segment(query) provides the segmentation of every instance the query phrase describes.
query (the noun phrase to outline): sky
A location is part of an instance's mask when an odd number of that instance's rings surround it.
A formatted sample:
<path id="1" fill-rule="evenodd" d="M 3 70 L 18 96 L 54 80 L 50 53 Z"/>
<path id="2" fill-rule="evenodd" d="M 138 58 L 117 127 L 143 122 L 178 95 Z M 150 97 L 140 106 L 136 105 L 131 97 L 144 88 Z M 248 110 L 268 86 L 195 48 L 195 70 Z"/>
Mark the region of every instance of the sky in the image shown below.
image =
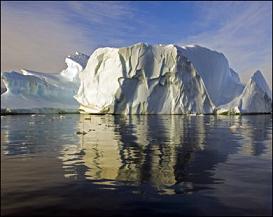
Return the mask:
<path id="1" fill-rule="evenodd" d="M 1 72 L 5 71 L 18 70 L 22 68 L 45 72 L 58 72 L 65 68 L 64 57 L 77 51 L 90 55 L 97 47 L 122 47 L 141 42 L 152 44 L 175 44 L 179 45 L 196 44 L 224 53 L 233 69 L 239 73 L 241 80 L 245 83 L 257 69 L 262 71 L 268 83 L 272 88 L 272 2 L 253 1 L 249 2 L 214 2 L 179 2 L 175 1 L 157 2 L 109 2 L 96 1 L 92 2 L 63 2 L 36 2 L 9 2 L 1 1 Z"/>

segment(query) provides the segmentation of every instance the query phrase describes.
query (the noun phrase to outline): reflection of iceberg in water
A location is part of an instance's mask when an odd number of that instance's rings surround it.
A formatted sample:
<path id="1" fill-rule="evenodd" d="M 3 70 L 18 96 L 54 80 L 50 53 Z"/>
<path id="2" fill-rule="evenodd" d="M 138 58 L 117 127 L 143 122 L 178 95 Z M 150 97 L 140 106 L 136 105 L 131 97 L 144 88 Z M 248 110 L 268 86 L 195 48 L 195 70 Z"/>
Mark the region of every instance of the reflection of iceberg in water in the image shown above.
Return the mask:
<path id="1" fill-rule="evenodd" d="M 118 143 L 119 139 L 114 137 L 116 137 L 113 127 L 108 120 L 109 117 L 105 116 L 92 116 L 92 121 L 90 116 L 84 115 L 80 115 L 80 119 L 78 128 L 82 131 L 88 132 L 85 135 L 81 134 L 78 135 L 80 144 L 78 145 L 64 145 L 64 147 L 60 158 L 63 160 L 64 168 L 66 177 L 72 177 L 79 179 L 102 180 L 102 179 L 113 180 L 116 178 L 118 169 L 120 164 L 119 160 L 118 151 Z"/>
<path id="2" fill-rule="evenodd" d="M 204 120 L 202 116 L 193 118 L 172 116 L 93 116 L 81 115 L 80 119 L 79 128 L 87 134 L 79 134 L 81 145 L 74 145 L 64 146 L 61 156 L 64 166 L 66 177 L 74 176 L 80 179 L 101 180 L 102 183 L 113 181 L 123 181 L 135 184 L 151 183 L 158 188 L 163 187 L 171 186 L 175 184 L 181 170 L 176 167 L 177 163 L 181 164 L 181 159 L 186 166 L 193 151 L 201 150 L 204 142 L 204 128 L 202 124 Z"/>
<path id="3" fill-rule="evenodd" d="M 86 116 L 81 116 L 81 121 L 83 122 L 85 131 L 89 133 L 81 136 L 81 142 L 86 153 L 83 157 L 83 160 L 88 168 L 85 174 L 86 178 L 94 180 L 103 180 L 101 179 L 109 180 L 115 180 L 118 173 L 118 169 L 120 164 L 120 160 L 118 152 L 118 145 L 119 137 L 115 133 L 111 120 L 109 121 L 110 116 L 98 117 L 93 117 L 85 121 Z"/>
<path id="4" fill-rule="evenodd" d="M 272 155 L 272 135 L 270 132 L 272 131 L 272 127 L 270 124 L 272 120 L 270 115 L 253 115 L 249 116 L 234 116 L 230 121 L 230 131 L 234 134 L 243 138 L 240 141 L 242 144 L 240 151 L 241 154 L 248 156 L 255 155 L 253 156 L 258 156 L 265 153 Z"/>
<path id="5" fill-rule="evenodd" d="M 125 213 L 139 214 L 138 210 L 143 210 L 139 215 L 155 211 L 155 215 L 165 214 L 171 210 L 173 214 L 208 214 L 251 214 L 266 215 L 272 213 L 271 200 L 272 176 L 272 115 L 229 117 L 205 116 L 170 116 L 166 115 L 130 116 L 44 115 L 5 116 L 1 117 L 1 160 L 4 176 L 3 182 L 5 186 L 3 194 L 10 205 L 20 212 L 29 210 L 30 206 L 39 213 L 65 214 L 78 213 L 80 209 L 84 213 L 96 214 L 96 210 L 104 210 L 102 214 L 114 213 L 121 216 Z M 163 195 L 159 194 L 182 194 L 194 194 L 192 195 Z M 245 152 L 249 145 L 251 151 Z M 113 207 L 122 211 L 117 212 Z M 41 208 L 41 197 L 43 203 Z"/>
<path id="6" fill-rule="evenodd" d="M 238 138 L 244 137 L 252 141 L 251 144 L 260 154 L 264 152 L 264 144 L 257 143 L 261 135 L 261 131 L 255 131 L 255 127 L 267 129 L 269 124 L 265 118 L 261 120 L 257 115 L 257 120 L 253 116 L 231 117 L 203 116 L 172 116 L 164 115 L 160 116 L 156 115 L 140 116 L 113 116 L 109 115 L 101 116 L 95 116 L 81 115 L 78 129 L 85 133 L 78 135 L 80 139 L 80 145 L 72 146 L 64 146 L 62 153 L 62 157 L 65 167 L 65 173 L 70 176 L 75 176 L 79 179 L 88 179 L 94 181 L 99 184 L 113 185 L 118 184 L 140 185 L 151 184 L 157 192 L 170 194 L 190 192 L 208 188 L 208 185 L 213 185 L 224 180 L 219 180 L 214 177 L 214 171 L 217 164 L 226 161 L 228 156 L 244 149 L 245 143 L 238 143 Z M 269 132 L 265 132 L 260 140 L 266 140 Z M 235 125 L 240 127 L 237 129 L 231 126 Z M 256 122 L 260 120 L 260 124 Z"/>
<path id="7" fill-rule="evenodd" d="M 13 115 L 1 116 L 1 149 L 3 150 L 3 154 L 8 155 L 27 155 L 39 153 L 44 151 L 56 154 L 56 150 L 58 150 L 60 144 L 74 144 L 79 141 L 72 135 L 75 130 L 75 123 L 78 123 L 78 117 L 74 115 L 68 115 L 66 116 L 54 114 L 55 115 Z"/>

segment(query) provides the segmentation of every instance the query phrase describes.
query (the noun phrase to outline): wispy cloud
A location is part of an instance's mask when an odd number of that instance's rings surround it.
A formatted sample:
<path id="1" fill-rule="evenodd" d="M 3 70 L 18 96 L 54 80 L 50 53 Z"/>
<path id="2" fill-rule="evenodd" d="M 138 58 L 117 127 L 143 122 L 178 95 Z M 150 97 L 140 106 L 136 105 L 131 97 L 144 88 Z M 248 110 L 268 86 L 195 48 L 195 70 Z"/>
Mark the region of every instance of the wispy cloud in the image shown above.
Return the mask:
<path id="1" fill-rule="evenodd" d="M 59 2 L 55 2 L 1 2 L 1 71 L 16 70 L 23 68 L 30 68 L 34 70 L 53 72 L 61 70 L 64 66 L 64 58 L 72 52 L 79 51 L 91 54 L 95 48 L 103 46 L 126 46 L 141 41 L 151 43 L 177 43 L 182 45 L 196 43 L 223 52 L 229 60 L 232 67 L 239 72 L 244 82 L 249 78 L 250 74 L 257 69 L 262 69 L 271 86 L 272 82 L 272 48 L 272 2 L 266 2 L 170 2 Z"/>
<path id="2" fill-rule="evenodd" d="M 197 43 L 223 52 L 228 58 L 232 67 L 239 72 L 242 79 L 244 81 L 248 80 L 252 73 L 257 69 L 261 69 L 264 73 L 270 85 L 272 85 L 272 65 L 271 61 L 272 57 L 272 2 L 228 2 L 224 3 L 208 2 L 206 3 L 200 3 L 200 16 L 196 21 L 195 26 L 203 26 L 205 30 L 189 37 L 183 40 L 182 44 L 189 43 Z M 215 25 L 212 28 L 211 25 Z"/>
<path id="3" fill-rule="evenodd" d="M 128 32 L 133 31 L 134 26 L 127 23 L 128 19 L 133 19 L 134 13 L 127 3 L 111 2 L 20 2 L 1 2 L 1 71 L 17 70 L 21 68 L 29 68 L 36 70 L 52 72 L 60 70 L 64 67 L 64 58 L 72 52 L 79 51 L 91 54 L 94 49 L 100 46 L 110 46 L 114 44 L 121 45 L 126 42 L 125 37 Z"/>
<path id="4" fill-rule="evenodd" d="M 1 6 L 1 71 L 13 70 L 17 70 L 21 68 L 29 68 L 37 70 L 52 72 L 60 70 L 64 67 L 64 60 L 65 56 L 78 50 L 87 51 L 89 52 L 95 44 L 79 33 L 82 31 L 76 26 L 70 26 L 61 10 L 40 5 L 43 10 L 37 10 L 27 6 L 31 6 L 23 2 L 18 2 L 17 7 L 13 7 L 10 3 L 4 2 Z"/>
<path id="5" fill-rule="evenodd" d="M 106 21 L 122 21 L 129 18 L 134 16 L 133 9 L 129 7 L 129 6 L 128 2 L 121 3 L 119 2 L 100 2 L 102 1 L 94 2 L 82 2 L 78 1 L 76 2 L 68 2 L 68 5 L 71 10 L 77 15 L 90 22 L 95 23 L 106 25 L 107 25 Z M 108 24 L 111 25 L 111 23 Z"/>

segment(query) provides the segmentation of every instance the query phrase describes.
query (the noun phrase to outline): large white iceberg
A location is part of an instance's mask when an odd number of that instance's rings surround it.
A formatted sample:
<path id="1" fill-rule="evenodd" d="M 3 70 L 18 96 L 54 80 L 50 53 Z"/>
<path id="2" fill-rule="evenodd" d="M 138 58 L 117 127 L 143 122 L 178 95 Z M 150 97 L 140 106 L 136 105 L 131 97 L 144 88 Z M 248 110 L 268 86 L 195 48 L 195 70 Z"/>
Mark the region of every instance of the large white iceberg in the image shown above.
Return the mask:
<path id="1" fill-rule="evenodd" d="M 221 114 L 252 113 L 272 113 L 272 94 L 261 72 L 256 72 L 246 86 L 241 83 L 239 75 L 230 68 L 227 58 L 221 53 L 196 45 L 192 45 L 180 47 L 176 45 L 151 45 L 139 43 L 129 47 L 119 48 L 99 48 L 90 56 L 78 53 L 65 58 L 67 68 L 59 73 L 41 73 L 25 70 L 18 72 L 5 72 L 0 74 L 4 81 L 7 91 L 1 95 L 1 110 L 19 112 L 68 112 L 99 113 L 126 114 L 208 114 L 214 113 Z"/>
<path id="2" fill-rule="evenodd" d="M 192 63 L 183 55 L 178 47 L 173 45 L 161 45 L 153 46 L 141 43 L 125 48 L 101 48 L 96 50 L 91 56 L 86 67 L 80 74 L 81 84 L 78 93 L 75 97 L 80 104 L 80 109 L 85 112 L 92 113 L 138 114 L 175 114 L 198 113 L 213 113 L 214 109 L 214 105 L 210 99 L 205 86 L 201 77 L 196 71 Z"/>

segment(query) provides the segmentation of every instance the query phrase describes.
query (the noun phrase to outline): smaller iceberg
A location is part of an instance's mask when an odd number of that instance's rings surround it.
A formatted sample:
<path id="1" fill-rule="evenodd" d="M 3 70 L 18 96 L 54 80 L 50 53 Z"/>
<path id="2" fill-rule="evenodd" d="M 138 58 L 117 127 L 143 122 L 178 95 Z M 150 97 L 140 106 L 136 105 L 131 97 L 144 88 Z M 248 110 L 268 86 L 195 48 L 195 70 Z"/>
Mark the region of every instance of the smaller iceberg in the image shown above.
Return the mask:
<path id="1" fill-rule="evenodd" d="M 1 112 L 8 113 L 50 113 L 73 112 L 77 112 L 79 107 L 78 103 L 73 97 L 77 92 L 80 84 L 78 76 L 79 72 L 83 70 L 88 60 L 89 56 L 79 53 L 67 57 L 65 60 L 67 67 L 66 69 L 59 73 L 45 73 L 32 71 L 24 69 L 20 70 L 20 72 L 5 72 L 1 73 L 1 77 L 7 90 L 1 96 Z"/>
<path id="2" fill-rule="evenodd" d="M 258 69 L 252 76 L 246 85 L 241 95 L 232 100 L 230 103 L 220 106 L 217 110 L 217 114 L 238 114 L 245 113 L 243 114 L 252 113 L 272 113 L 272 93 L 269 88 L 261 72 Z"/>

